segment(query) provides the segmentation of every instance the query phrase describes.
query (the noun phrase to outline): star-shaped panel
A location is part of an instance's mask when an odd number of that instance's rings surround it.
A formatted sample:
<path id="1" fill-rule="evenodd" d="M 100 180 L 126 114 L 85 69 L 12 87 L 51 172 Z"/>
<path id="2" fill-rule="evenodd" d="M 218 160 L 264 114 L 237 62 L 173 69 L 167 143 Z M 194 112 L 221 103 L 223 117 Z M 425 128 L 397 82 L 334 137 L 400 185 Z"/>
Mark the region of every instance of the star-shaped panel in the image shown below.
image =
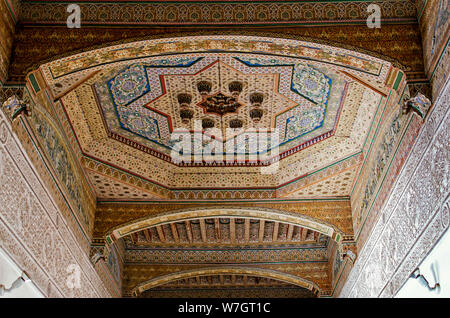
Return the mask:
<path id="1" fill-rule="evenodd" d="M 249 145 L 244 149 L 247 154 L 264 153 L 279 146 L 282 153 L 304 143 L 314 143 L 335 129 L 337 116 L 340 110 L 345 82 L 333 72 L 290 59 L 273 58 L 269 59 L 254 55 L 210 54 L 199 54 L 192 57 L 178 56 L 155 60 L 151 63 L 139 63 L 114 71 L 106 83 L 100 82 L 95 84 L 101 107 L 109 129 L 126 140 L 132 140 L 153 150 L 170 157 L 173 146 L 171 142 L 171 133 L 179 128 L 194 131 L 200 127 L 197 123 L 202 122 L 201 128 L 218 128 L 221 136 L 215 135 L 215 139 L 223 142 L 253 130 L 264 127 L 278 134 L 277 140 L 269 142 L 270 149 L 254 149 Z M 239 91 L 235 95 L 230 91 L 232 83 L 240 83 Z M 207 97 L 200 90 L 200 83 L 208 83 Z M 255 95 L 259 96 L 259 108 L 255 110 Z M 230 131 L 233 122 L 239 129 Z M 203 151 L 193 147 L 192 152 Z M 178 96 L 184 96 L 183 102 Z M 255 112 L 259 118 L 255 120 Z"/>

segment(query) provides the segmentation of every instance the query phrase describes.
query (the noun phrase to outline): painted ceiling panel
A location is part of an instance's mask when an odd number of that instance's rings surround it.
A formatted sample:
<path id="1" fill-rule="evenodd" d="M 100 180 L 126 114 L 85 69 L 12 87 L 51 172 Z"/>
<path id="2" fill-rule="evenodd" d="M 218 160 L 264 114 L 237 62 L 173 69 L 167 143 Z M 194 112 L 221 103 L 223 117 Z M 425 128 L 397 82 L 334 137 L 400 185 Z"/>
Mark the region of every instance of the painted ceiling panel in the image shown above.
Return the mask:
<path id="1" fill-rule="evenodd" d="M 361 152 L 378 113 L 386 101 L 387 81 L 392 68 L 390 63 L 371 56 L 318 44 L 286 39 L 238 36 L 224 36 L 208 37 L 197 36 L 189 38 L 156 39 L 103 48 L 44 64 L 41 70 L 55 97 L 60 96 L 77 139 L 86 157 L 119 171 L 119 181 L 132 175 L 171 193 L 175 190 L 242 189 L 265 191 L 269 197 L 287 194 L 279 188 L 288 184 L 290 197 L 304 197 L 305 193 L 295 192 L 298 181 L 315 172 L 334 168 L 332 175 L 336 175 L 336 164 Z M 179 131 L 188 132 L 190 144 L 181 151 L 174 136 Z M 348 188 L 338 187 L 337 197 L 349 195 Z M 184 161 L 175 160 L 181 153 Z M 162 198 L 170 198 L 171 194 L 165 194 Z M 233 122 L 241 126 L 232 128 Z M 230 160 L 223 156 L 231 154 Z M 269 136 L 265 143 L 260 141 Z"/>

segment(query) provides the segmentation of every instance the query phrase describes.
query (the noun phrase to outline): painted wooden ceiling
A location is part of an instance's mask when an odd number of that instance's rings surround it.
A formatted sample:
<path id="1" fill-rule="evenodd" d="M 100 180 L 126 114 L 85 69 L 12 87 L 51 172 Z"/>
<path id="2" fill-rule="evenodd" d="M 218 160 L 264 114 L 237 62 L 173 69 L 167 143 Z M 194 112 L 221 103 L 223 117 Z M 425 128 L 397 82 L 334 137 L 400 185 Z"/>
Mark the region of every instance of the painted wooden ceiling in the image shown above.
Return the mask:
<path id="1" fill-rule="evenodd" d="M 206 298 L 210 297 L 219 298 L 310 298 L 317 297 L 317 294 L 307 289 L 277 280 L 262 277 L 245 275 L 211 275 L 209 276 L 198 276 L 174 281 L 148 290 L 138 296 L 142 298 Z"/>
<path id="2" fill-rule="evenodd" d="M 352 217 L 349 198 L 361 173 L 361 167 L 381 126 L 384 112 L 394 102 L 403 73 L 393 63 L 365 53 L 319 43 L 306 42 L 302 39 L 246 35 L 216 35 L 154 38 L 93 49 L 42 64 L 33 76 L 45 90 L 46 98 L 57 105 L 70 143 L 97 202 L 95 218 L 93 250 L 103 248 L 104 242 L 113 243 L 107 261 L 127 297 L 138 291 L 141 297 L 182 297 L 192 288 L 199 297 L 215 287 L 218 295 L 258 295 L 267 287 L 266 295 L 316 296 L 319 289 L 322 295 L 330 295 L 332 284 L 338 276 L 344 251 L 343 241 L 350 246 L 353 238 Z M 246 160 L 219 161 L 220 151 L 198 161 L 176 162 L 174 156 L 175 145 L 171 137 L 179 130 L 187 132 L 193 144 L 193 158 L 200 153 L 194 144 L 200 133 L 201 147 L 214 139 L 224 150 L 232 140 L 239 146 L 239 137 L 250 131 L 260 137 L 262 129 L 279 134 L 274 142 L 253 150 L 248 142 Z M 198 217 L 200 202 L 215 205 L 220 201 L 237 202 L 238 209 L 255 201 L 272 203 L 271 199 L 282 211 L 276 220 L 244 213 Z M 158 212 L 164 213 L 177 207 L 160 205 L 187 202 L 193 206 L 183 218 L 168 220 L 166 215 L 152 215 L 156 219 L 138 220 Z M 235 98 L 235 105 L 225 112 L 220 105 L 213 110 L 204 104 L 218 98 Z M 261 119 L 254 121 L 254 93 L 262 95 Z M 243 125 L 229 137 L 226 133 L 234 119 Z M 214 134 L 200 124 L 206 118 L 218 129 Z M 296 214 L 311 217 L 296 223 L 286 220 Z M 269 155 L 253 162 L 248 158 L 258 152 Z M 187 106 L 192 116 L 188 122 L 181 115 Z M 206 95 L 198 87 L 205 82 L 210 83 Z M 285 200 L 295 202 L 298 208 L 284 205 Z M 244 269 L 232 271 L 234 265 L 243 265 Z M 237 95 L 232 88 L 240 84 Z M 240 151 L 231 146 L 234 155 Z M 42 117 L 49 115 L 40 109 Z M 308 211 L 309 203 L 315 206 Z"/>
<path id="3" fill-rule="evenodd" d="M 277 198 L 349 197 L 368 142 L 372 138 L 380 113 L 380 105 L 386 104 L 393 67 L 391 63 L 369 56 L 327 46 L 300 41 L 274 38 L 235 36 L 200 37 L 174 38 L 143 41 L 94 50 L 45 64 L 40 68 L 55 100 L 63 106 L 79 147 L 83 154 L 82 163 L 99 200 L 110 201 L 180 199 L 216 199 L 230 194 L 230 198 Z M 198 82 L 208 81 L 211 85 L 208 97 L 220 93 L 231 96 L 230 83 L 238 82 L 243 86 L 237 98 L 240 106 L 232 112 L 223 114 L 207 112 L 200 105 L 207 98 L 198 92 Z M 178 154 L 173 135 L 183 129 L 190 132 L 192 154 L 183 162 L 176 161 L 174 154 Z M 181 121 L 178 95 L 184 93 L 192 96 L 189 104 L 193 117 L 189 123 Z M 251 117 L 252 104 L 250 96 L 255 93 L 262 94 L 262 119 L 256 122 Z M 195 121 L 209 118 L 217 129 L 213 140 L 207 129 L 195 128 Z M 232 135 L 227 134 L 232 119 L 240 119 L 243 125 L 241 129 L 234 129 Z M 208 144 L 220 145 L 209 155 L 205 149 Z M 266 144 L 259 142 L 267 135 L 271 136 Z M 230 161 L 225 160 L 227 155 L 230 149 L 233 157 Z"/>

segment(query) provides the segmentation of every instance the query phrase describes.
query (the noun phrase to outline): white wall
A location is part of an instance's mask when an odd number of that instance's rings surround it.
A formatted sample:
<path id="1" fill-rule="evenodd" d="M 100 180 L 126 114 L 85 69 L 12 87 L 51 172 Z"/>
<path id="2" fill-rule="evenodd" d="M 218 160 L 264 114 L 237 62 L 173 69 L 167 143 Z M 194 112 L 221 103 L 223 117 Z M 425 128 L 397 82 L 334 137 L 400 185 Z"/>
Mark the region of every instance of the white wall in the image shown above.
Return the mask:
<path id="1" fill-rule="evenodd" d="M 22 273 L 21 269 L 13 262 L 11 258 L 7 255 L 5 251 L 0 248 L 0 285 L 4 285 L 7 289 L 11 287 L 11 285 Z M 0 296 L 0 298 L 43 298 L 43 296 L 35 286 L 30 279 L 22 284 L 19 288 L 15 289 L 10 292 L 5 292 L 4 296 Z"/>
<path id="2" fill-rule="evenodd" d="M 437 264 L 438 268 L 438 277 L 441 289 L 439 294 L 430 291 L 419 283 L 418 279 L 411 278 L 407 280 L 404 286 L 399 291 L 395 297 L 398 298 L 446 298 L 450 297 L 450 230 L 447 230 L 443 236 L 430 253 L 419 266 L 420 272 L 427 280 L 432 288 L 435 283 L 431 269 L 432 263 Z"/>

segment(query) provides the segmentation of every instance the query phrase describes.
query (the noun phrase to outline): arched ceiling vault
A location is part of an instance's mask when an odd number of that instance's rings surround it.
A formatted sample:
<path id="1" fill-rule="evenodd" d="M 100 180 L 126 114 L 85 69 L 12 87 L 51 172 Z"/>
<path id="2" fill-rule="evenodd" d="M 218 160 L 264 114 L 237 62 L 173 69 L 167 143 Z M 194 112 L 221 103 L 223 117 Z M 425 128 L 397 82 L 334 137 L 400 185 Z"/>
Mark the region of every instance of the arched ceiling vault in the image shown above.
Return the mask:
<path id="1" fill-rule="evenodd" d="M 230 220 L 228 228 L 231 232 L 231 225 L 235 225 L 235 219 L 242 219 L 245 226 L 250 227 L 250 220 L 257 220 L 259 225 L 264 225 L 265 221 L 279 225 L 282 224 L 290 227 L 292 232 L 295 228 L 299 236 L 306 238 L 309 230 L 317 240 L 319 233 L 329 237 L 338 243 L 343 240 L 343 233 L 334 226 L 325 222 L 309 217 L 290 212 L 258 208 L 241 208 L 217 207 L 215 208 L 207 208 L 187 209 L 175 211 L 165 212 L 139 219 L 116 227 L 107 232 L 106 237 L 106 242 L 110 244 L 123 237 L 138 232 L 145 231 L 144 236 L 149 234 L 147 230 L 154 227 L 161 242 L 165 239 L 160 229 L 165 225 L 171 227 L 172 236 L 175 237 L 173 227 L 175 223 L 190 222 L 193 220 L 199 220 L 201 226 L 205 227 L 205 219 L 215 219 L 215 228 L 220 227 L 220 219 Z M 244 236 L 249 235 L 249 228 L 246 228 Z M 206 240 L 206 234 L 202 233 L 203 239 Z M 289 235 L 292 239 L 293 232 Z M 275 238 L 279 235 L 271 235 Z M 202 231 L 207 230 L 202 227 Z M 231 234 L 227 236 L 231 239 Z M 277 242 L 277 239 L 272 240 Z"/>
<path id="2" fill-rule="evenodd" d="M 245 274 L 214 274 L 216 275 L 199 276 L 191 277 L 172 281 L 167 283 L 147 290 L 139 294 L 138 297 L 145 298 L 206 298 L 210 297 L 217 298 L 300 298 L 313 298 L 318 296 L 316 291 L 312 291 L 302 287 L 271 278 L 254 276 Z"/>
<path id="3" fill-rule="evenodd" d="M 319 242 L 322 238 L 319 232 L 292 224 L 269 221 L 262 219 L 249 218 L 209 217 L 207 218 L 185 219 L 181 220 L 154 226 L 129 234 L 123 237 L 126 241 L 127 246 L 133 245 L 148 246 L 174 246 L 172 245 L 188 246 L 192 244 L 199 244 L 207 246 L 212 245 L 248 244 L 275 243 L 284 244 L 298 242 L 312 243 Z"/>
<path id="4" fill-rule="evenodd" d="M 198 277 L 216 275 L 245 275 L 272 279 L 301 287 L 313 291 L 315 294 L 319 292 L 319 287 L 314 283 L 300 277 L 272 270 L 260 269 L 253 269 L 245 267 L 235 266 L 230 266 L 226 267 L 202 268 L 194 270 L 179 272 L 158 277 L 144 282 L 135 287 L 132 291 L 132 294 L 137 295 L 142 293 L 149 289 L 153 288 L 179 280 L 188 279 L 194 277 Z"/>
<path id="5" fill-rule="evenodd" d="M 157 214 L 117 227 L 107 233 L 106 240 L 109 251 L 119 245 L 122 249 L 126 281 L 125 290 L 128 296 L 137 291 L 140 296 L 147 289 L 160 287 L 153 295 L 177 295 L 187 289 L 194 287 L 201 296 L 204 288 L 237 288 L 232 295 L 242 295 L 241 287 L 259 289 L 267 286 L 273 293 L 277 289 L 284 294 L 301 296 L 305 293 L 299 290 L 269 282 L 263 286 L 255 281 L 253 285 L 245 283 L 249 276 L 256 276 L 271 280 L 275 279 L 313 291 L 308 297 L 318 294 L 318 285 L 322 288 L 322 295 L 329 295 L 329 272 L 328 267 L 333 257 L 341 257 L 342 233 L 332 226 L 311 218 L 281 211 L 258 209 L 254 208 L 238 209 L 220 207 L 216 208 L 188 209 Z M 231 284 L 224 284 L 222 275 L 230 276 Z M 215 266 L 205 271 L 196 269 L 206 266 Z M 152 297 L 152 290 L 141 297 Z M 306 284 L 302 276 L 311 280 L 311 284 Z M 195 277 L 195 282 L 188 280 Z"/>

